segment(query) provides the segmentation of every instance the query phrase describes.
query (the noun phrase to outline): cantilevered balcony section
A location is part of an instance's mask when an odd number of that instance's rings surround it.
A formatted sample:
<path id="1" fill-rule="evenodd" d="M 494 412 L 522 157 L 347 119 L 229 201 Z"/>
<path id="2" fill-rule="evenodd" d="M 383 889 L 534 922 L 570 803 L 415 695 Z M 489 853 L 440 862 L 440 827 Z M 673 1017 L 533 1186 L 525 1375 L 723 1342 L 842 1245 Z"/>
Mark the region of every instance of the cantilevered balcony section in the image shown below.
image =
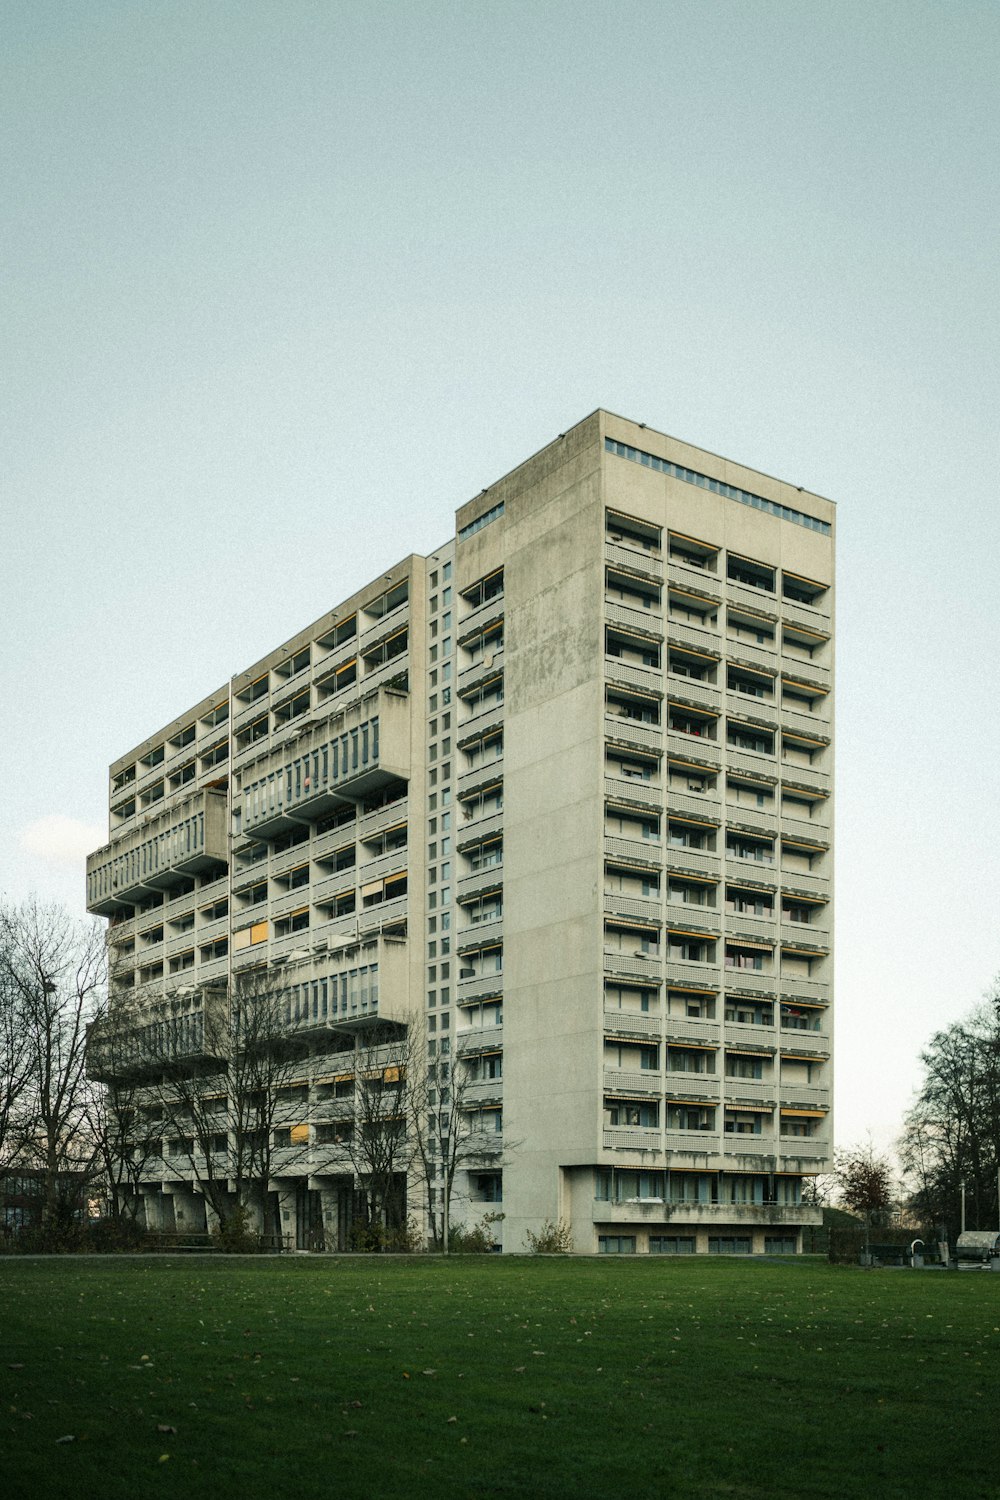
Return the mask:
<path id="1" fill-rule="evenodd" d="M 87 905 L 89 912 L 109 916 L 123 905 L 137 904 L 156 890 L 167 890 L 196 874 L 226 865 L 228 856 L 227 835 L 227 794 L 205 789 L 171 805 L 162 812 L 87 857 Z"/>
<path id="2" fill-rule="evenodd" d="M 344 711 L 308 728 L 292 745 L 281 747 L 264 760 L 247 767 L 235 810 L 241 832 L 254 840 L 267 841 L 299 825 L 318 822 L 343 804 L 360 802 L 386 784 L 408 778 L 410 759 L 410 701 L 406 694 L 383 688 Z"/>

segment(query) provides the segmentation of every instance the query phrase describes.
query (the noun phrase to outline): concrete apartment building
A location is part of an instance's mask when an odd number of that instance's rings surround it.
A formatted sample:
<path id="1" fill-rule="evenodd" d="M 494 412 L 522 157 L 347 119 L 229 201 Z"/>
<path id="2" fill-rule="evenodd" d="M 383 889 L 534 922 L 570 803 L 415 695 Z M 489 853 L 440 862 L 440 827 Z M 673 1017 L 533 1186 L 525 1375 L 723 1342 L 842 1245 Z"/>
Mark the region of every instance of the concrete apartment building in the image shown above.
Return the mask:
<path id="1" fill-rule="evenodd" d="M 351 1111 L 351 1055 L 376 1020 L 406 1028 L 435 1079 L 463 1077 L 462 1108 L 479 1150 L 457 1173 L 451 1219 L 470 1223 L 495 1207 L 503 1250 L 517 1251 L 545 1219 L 565 1221 L 579 1253 L 794 1253 L 819 1211 L 802 1203 L 803 1188 L 830 1160 L 832 1077 L 832 743 L 834 506 L 825 499 L 599 410 L 457 511 L 456 535 L 430 557 L 409 556 L 111 764 L 109 843 L 88 859 L 88 909 L 106 916 L 119 983 L 198 1046 L 198 1016 L 246 964 L 280 968 L 289 1028 L 303 1043 L 296 1116 L 280 1138 L 271 1185 L 300 1244 L 345 1245 L 354 1183 L 334 1126 Z M 166 1141 L 143 1175 L 148 1222 L 163 1226 L 205 1217 L 189 1170 Z M 422 1221 L 427 1184 L 410 1182 L 406 1209 Z"/>

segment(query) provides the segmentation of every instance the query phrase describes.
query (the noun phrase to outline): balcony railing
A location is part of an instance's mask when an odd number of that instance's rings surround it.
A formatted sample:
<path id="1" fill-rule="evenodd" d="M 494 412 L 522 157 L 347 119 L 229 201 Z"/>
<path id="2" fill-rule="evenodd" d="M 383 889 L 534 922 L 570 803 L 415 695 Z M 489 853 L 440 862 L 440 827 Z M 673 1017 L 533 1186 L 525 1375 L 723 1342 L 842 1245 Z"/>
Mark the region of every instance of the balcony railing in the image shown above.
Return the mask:
<path id="1" fill-rule="evenodd" d="M 779 666 L 779 657 L 776 649 L 749 642 L 738 637 L 728 636 L 726 644 L 727 660 L 734 665 L 743 665 L 764 670 L 771 676 L 775 675 Z"/>
<path id="2" fill-rule="evenodd" d="M 660 608 L 646 610 L 631 607 L 612 601 L 607 601 L 605 605 L 605 617 L 608 623 L 620 625 L 630 630 L 634 630 L 658 640 L 663 639 L 663 617 Z"/>
<path id="3" fill-rule="evenodd" d="M 502 971 L 490 974 L 476 975 L 466 979 L 460 979 L 457 988 L 459 1004 L 477 1003 L 481 1000 L 499 998 L 503 992 L 503 980 Z"/>
<path id="4" fill-rule="evenodd" d="M 658 900 L 632 896 L 618 892 L 604 892 L 604 911 L 606 915 L 643 918 L 647 922 L 662 923 L 663 908 Z"/>
<path id="5" fill-rule="evenodd" d="M 662 1034 L 663 1024 L 662 1017 L 619 1009 L 604 1008 L 604 1031 L 614 1035 L 659 1038 Z"/>
<path id="6" fill-rule="evenodd" d="M 662 582 L 664 575 L 663 560 L 642 549 L 638 549 L 611 542 L 605 542 L 604 554 L 605 562 L 622 568 L 644 578 Z"/>
<path id="7" fill-rule="evenodd" d="M 626 859 L 656 869 L 661 868 L 663 863 L 663 846 L 657 841 L 634 840 L 623 838 L 610 834 L 604 834 L 604 852 L 606 858 Z"/>
<path id="8" fill-rule="evenodd" d="M 624 714 L 606 713 L 605 718 L 605 736 L 610 741 L 638 749 L 663 750 L 663 731 L 662 726 L 643 723 Z"/>
<path id="9" fill-rule="evenodd" d="M 662 1092 L 663 1081 L 659 1071 L 628 1071 L 605 1067 L 603 1077 L 603 1086 L 606 1091 L 634 1093 L 656 1096 Z"/>
<path id="10" fill-rule="evenodd" d="M 691 677 L 678 675 L 669 672 L 666 680 L 668 696 L 672 704 L 719 712 L 722 700 L 720 689 L 716 686 Z"/>
<path id="11" fill-rule="evenodd" d="M 688 1042 L 698 1043 L 707 1042 L 718 1045 L 721 1034 L 721 1025 L 719 1021 L 705 1018 L 671 1014 L 665 1018 L 665 1036 L 668 1045 L 683 1045 Z"/>
<path id="12" fill-rule="evenodd" d="M 713 880 L 719 880 L 721 873 L 721 863 L 719 855 L 715 852 L 670 845 L 666 851 L 666 866 L 671 874 L 682 875 L 686 873 L 702 875 Z"/>
<path id="13" fill-rule="evenodd" d="M 680 1202 L 647 1199 L 619 1202 L 594 1200 L 592 1217 L 595 1224 L 674 1224 L 678 1227 L 707 1225 L 713 1227 L 727 1226 L 754 1227 L 817 1225 L 822 1223 L 822 1209 L 803 1205 L 752 1204 Z"/>
<path id="14" fill-rule="evenodd" d="M 626 953 L 605 951 L 603 963 L 605 973 L 624 977 L 641 979 L 648 985 L 659 985 L 662 981 L 662 966 L 659 958 L 649 958 L 639 955 L 632 956 Z"/>
<path id="15" fill-rule="evenodd" d="M 677 730 L 668 730 L 667 747 L 670 756 L 715 770 L 719 769 L 721 763 L 720 746 L 716 741 Z"/>
<path id="16" fill-rule="evenodd" d="M 786 622 L 824 633 L 830 633 L 830 618 L 829 605 L 826 600 L 818 607 L 783 598 L 781 602 L 782 614 Z"/>
<path id="17" fill-rule="evenodd" d="M 626 1129 L 611 1128 L 603 1130 L 603 1145 L 605 1149 L 653 1152 L 662 1155 L 663 1145 L 662 1133 L 658 1128 L 642 1129 Z"/>
<path id="18" fill-rule="evenodd" d="M 241 793 L 242 831 L 259 839 L 268 839 L 305 821 L 315 822 L 345 802 L 358 801 L 384 783 L 406 778 L 410 771 L 409 700 L 405 696 L 382 690 L 343 713 L 334 714 L 303 731 L 290 747 L 273 750 Z"/>
<path id="19" fill-rule="evenodd" d="M 204 790 L 172 802 L 161 814 L 143 820 L 124 837 L 116 839 L 87 858 L 88 911 L 108 916 L 121 904 L 136 904 L 151 891 L 167 888 L 194 874 L 228 860 L 227 794 Z"/>
<path id="20" fill-rule="evenodd" d="M 686 622 L 668 617 L 666 624 L 666 631 L 669 644 L 681 648 L 688 648 L 703 652 L 716 659 L 720 656 L 720 650 L 723 643 L 718 630 L 708 629 L 690 624 Z"/>
<path id="21" fill-rule="evenodd" d="M 660 670 L 631 664 L 613 656 L 605 656 L 605 677 L 608 682 L 627 687 L 635 687 L 659 697 L 663 697 L 663 676 Z"/>
<path id="22" fill-rule="evenodd" d="M 631 803 L 637 806 L 659 809 L 663 807 L 664 790 L 662 786 L 640 779 L 616 778 L 605 776 L 605 796 L 619 802 Z"/>

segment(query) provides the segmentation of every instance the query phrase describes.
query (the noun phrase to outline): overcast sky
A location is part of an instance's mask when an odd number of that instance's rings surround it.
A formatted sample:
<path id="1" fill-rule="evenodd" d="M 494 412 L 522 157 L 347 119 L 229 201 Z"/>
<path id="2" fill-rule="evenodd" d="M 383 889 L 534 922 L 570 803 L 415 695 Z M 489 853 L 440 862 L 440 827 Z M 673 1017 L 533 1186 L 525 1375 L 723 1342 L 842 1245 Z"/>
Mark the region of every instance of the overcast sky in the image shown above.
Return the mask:
<path id="1" fill-rule="evenodd" d="M 828 496 L 839 502 L 838 789 L 838 1141 L 896 1135 L 927 1037 L 976 1002 L 1000 968 L 997 618 L 998 221 L 996 167 L 1000 6 L 968 0 L 799 0 L 478 3 L 10 0 L 0 7 L 2 180 L 2 685 L 0 891 L 54 896 L 83 911 L 83 855 L 105 838 L 107 763 L 408 551 L 429 552 L 452 532 L 454 508 L 599 404 Z"/>

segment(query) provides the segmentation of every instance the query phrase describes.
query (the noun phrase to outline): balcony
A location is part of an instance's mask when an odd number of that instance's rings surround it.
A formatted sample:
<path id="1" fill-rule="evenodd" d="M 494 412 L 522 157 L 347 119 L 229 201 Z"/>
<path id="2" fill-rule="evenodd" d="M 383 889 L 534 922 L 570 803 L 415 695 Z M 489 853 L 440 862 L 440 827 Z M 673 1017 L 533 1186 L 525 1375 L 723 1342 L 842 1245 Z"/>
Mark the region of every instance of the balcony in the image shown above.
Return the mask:
<path id="1" fill-rule="evenodd" d="M 463 821 L 456 835 L 456 847 L 461 851 L 486 837 L 501 833 L 503 829 L 503 815 L 502 810 L 487 811 L 466 809 L 463 805 L 462 812 Z"/>
<path id="2" fill-rule="evenodd" d="M 736 998 L 756 998 L 773 999 L 777 991 L 777 978 L 775 974 L 763 970 L 745 969 L 727 966 L 724 979 L 726 995 Z"/>
<path id="3" fill-rule="evenodd" d="M 829 633 L 831 619 L 827 595 L 820 608 L 785 598 L 781 600 L 782 616 L 787 623 L 802 626 L 810 630 L 825 634 Z"/>
<path id="4" fill-rule="evenodd" d="M 667 1202 L 656 1199 L 639 1199 L 622 1202 L 594 1201 L 592 1218 L 595 1224 L 659 1225 L 674 1223 L 679 1227 L 703 1225 L 712 1227 L 785 1226 L 818 1225 L 822 1223 L 822 1209 L 802 1205 Z"/>
<path id="5" fill-rule="evenodd" d="M 806 711 L 792 708 L 783 703 L 780 708 L 781 723 L 785 729 L 829 744 L 831 736 L 831 724 L 828 717 Z"/>
<path id="6" fill-rule="evenodd" d="M 708 600 L 717 605 L 722 601 L 721 589 L 724 584 L 718 575 L 698 566 L 680 561 L 675 557 L 669 557 L 667 565 L 667 575 L 669 583 Z"/>
<path id="7" fill-rule="evenodd" d="M 717 940 L 720 934 L 719 915 L 713 908 L 688 902 L 676 902 L 669 899 L 667 907 L 667 923 L 670 928 L 696 932 Z"/>
<path id="8" fill-rule="evenodd" d="M 502 888 L 503 874 L 503 862 L 502 857 L 496 862 L 485 866 L 469 874 L 460 877 L 457 884 L 457 901 L 461 904 Z"/>
<path id="9" fill-rule="evenodd" d="M 334 840 L 328 847 L 333 848 L 339 847 L 339 843 L 348 842 L 355 835 L 360 842 L 368 842 L 389 829 L 406 825 L 408 818 L 408 799 L 403 797 L 360 816 L 354 826 L 348 825 L 316 838 L 313 848 L 313 857 L 320 857 L 327 847 L 327 840 Z"/>
<path id="10" fill-rule="evenodd" d="M 754 1047 L 772 1054 L 776 1051 L 776 1035 L 774 1027 L 726 1021 L 725 1026 L 725 1041 L 735 1046 Z"/>
<path id="11" fill-rule="evenodd" d="M 500 592 L 472 610 L 460 620 L 457 633 L 459 644 L 480 634 L 488 627 L 504 620 L 505 603 L 504 594 Z"/>
<path id="12" fill-rule="evenodd" d="M 727 660 L 734 666 L 744 666 L 754 670 L 763 670 L 773 677 L 777 674 L 779 663 L 777 649 L 746 641 L 738 637 L 728 636 L 727 641 Z"/>
<path id="13" fill-rule="evenodd" d="M 726 935 L 728 940 L 738 943 L 741 937 L 756 941 L 765 940 L 774 945 L 776 938 L 776 930 L 774 917 L 759 917 L 744 913 L 726 911 Z"/>
<path id="14" fill-rule="evenodd" d="M 727 602 L 743 607 L 771 622 L 777 622 L 779 601 L 774 591 L 745 584 L 727 577 L 725 585 Z"/>
<path id="15" fill-rule="evenodd" d="M 666 1017 L 665 1030 L 667 1045 L 682 1045 L 689 1043 L 700 1045 L 704 1043 L 719 1044 L 721 1032 L 720 1022 L 713 1019 L 672 1014 Z"/>
<path id="16" fill-rule="evenodd" d="M 782 975 L 780 981 L 781 999 L 792 1003 L 796 997 L 807 1000 L 829 1001 L 831 993 L 831 979 L 800 978 L 794 975 Z"/>
<path id="17" fill-rule="evenodd" d="M 475 952 L 486 946 L 494 946 L 503 939 L 503 920 L 502 915 L 472 923 L 461 928 L 457 936 L 457 950 L 459 954 Z"/>
<path id="18" fill-rule="evenodd" d="M 605 1091 L 658 1096 L 662 1093 L 663 1081 L 659 1071 L 625 1071 L 605 1067 L 603 1075 L 603 1086 Z"/>
<path id="19" fill-rule="evenodd" d="M 389 926 L 396 926 L 405 921 L 408 913 L 408 896 L 404 894 L 363 908 L 356 914 L 359 932 L 363 935 L 378 932 Z"/>
<path id="20" fill-rule="evenodd" d="M 668 730 L 667 749 L 670 757 L 718 772 L 721 764 L 720 746 L 716 741 L 677 730 Z"/>
<path id="21" fill-rule="evenodd" d="M 608 742 L 640 750 L 663 751 L 663 730 L 661 726 L 649 724 L 636 720 L 625 714 L 605 713 L 605 736 Z"/>
<path id="22" fill-rule="evenodd" d="M 789 652 L 786 646 L 783 650 L 781 664 L 782 673 L 797 680 L 828 690 L 832 687 L 832 673 L 831 668 L 810 658 L 802 659 Z"/>
<path id="23" fill-rule="evenodd" d="M 693 1101 L 710 1105 L 718 1105 L 720 1096 L 720 1083 L 718 1077 L 712 1074 L 681 1071 L 669 1071 L 669 1059 L 665 1091 L 667 1100 Z M 677 1045 L 671 1040 L 670 1045 Z"/>
<path id="24" fill-rule="evenodd" d="M 797 894 L 813 897 L 818 897 L 828 900 L 831 893 L 831 884 L 829 876 L 808 871 L 790 870 L 782 870 L 781 875 L 781 885 L 783 893 L 793 897 Z"/>
<path id="25" fill-rule="evenodd" d="M 780 1087 L 781 1105 L 789 1108 L 799 1107 L 829 1110 L 831 1106 L 831 1089 L 829 1085 L 812 1085 L 793 1082 L 782 1082 Z"/>
<path id="26" fill-rule="evenodd" d="M 606 1034 L 630 1037 L 661 1037 L 663 1024 L 661 1016 L 618 1009 L 604 1009 L 604 1030 Z"/>
<path id="27" fill-rule="evenodd" d="M 361 863 L 356 868 L 357 886 L 364 886 L 377 880 L 383 880 L 388 876 L 405 875 L 408 865 L 408 847 L 404 845 Z M 354 872 L 349 871 L 337 872 L 330 878 L 337 879 L 346 875 L 353 878 Z"/>
<path id="28" fill-rule="evenodd" d="M 145 818 L 136 828 L 90 855 L 87 861 L 87 907 L 93 914 L 110 915 L 122 904 L 137 904 L 153 890 L 167 889 L 194 874 L 226 862 L 228 855 L 227 794 L 204 790 L 173 803 L 159 815 Z"/>
<path id="29" fill-rule="evenodd" d="M 603 1130 L 603 1145 L 604 1149 L 649 1152 L 662 1156 L 663 1140 L 661 1131 L 657 1128 L 643 1129 L 639 1128 L 625 1129 L 612 1128 Z"/>
<path id="30" fill-rule="evenodd" d="M 605 541 L 604 558 L 606 563 L 624 570 L 644 579 L 662 582 L 664 577 L 664 567 L 662 559 L 644 550 Z"/>
<path id="31" fill-rule="evenodd" d="M 669 813 L 689 815 L 717 826 L 720 820 L 722 810 L 719 804 L 710 794 L 681 792 L 669 786 L 666 791 L 666 802 Z"/>
<path id="32" fill-rule="evenodd" d="M 481 737 L 487 731 L 502 727 L 504 720 L 504 700 L 495 698 L 458 722 L 456 729 L 456 742 L 459 748 L 472 741 Z"/>
<path id="33" fill-rule="evenodd" d="M 646 610 L 632 607 L 608 600 L 605 604 L 605 619 L 607 623 L 621 626 L 630 631 L 636 632 L 658 642 L 663 640 L 663 621 L 662 612 L 659 607 Z"/>
<path id="34" fill-rule="evenodd" d="M 390 611 L 363 627 L 358 642 L 358 655 L 368 654 L 379 645 L 396 635 L 409 619 L 409 600 L 406 599 Z"/>
<path id="35" fill-rule="evenodd" d="M 666 852 L 666 866 L 671 875 L 681 875 L 685 873 L 704 876 L 713 880 L 719 880 L 721 872 L 721 864 L 719 856 L 716 852 L 671 845 Z"/>
<path id="36" fill-rule="evenodd" d="M 346 710 L 305 729 L 292 746 L 277 749 L 264 759 L 255 778 L 241 793 L 242 831 L 258 840 L 268 840 L 305 822 L 316 822 L 339 805 L 359 801 L 390 781 L 405 779 L 410 769 L 410 699 L 383 689 Z"/>
<path id="37" fill-rule="evenodd" d="M 655 870 L 661 869 L 663 864 L 663 848 L 657 841 L 643 841 L 624 838 L 609 834 L 604 835 L 604 852 L 606 858 L 624 859 Z"/>
<path id="38" fill-rule="evenodd" d="M 798 817 L 792 817 L 782 812 L 780 822 L 781 834 L 794 840 L 800 839 L 808 843 L 812 843 L 824 849 L 830 847 L 831 829 L 828 818 L 807 819 Z M 828 815 L 829 810 L 824 802 L 817 805 L 820 811 Z"/>
<path id="39" fill-rule="evenodd" d="M 776 837 L 778 833 L 778 817 L 774 814 L 737 803 L 728 803 L 726 807 L 726 826 L 735 831 L 770 838 Z"/>
<path id="40" fill-rule="evenodd" d="M 720 711 L 722 700 L 721 690 L 716 686 L 693 677 L 677 675 L 671 672 L 667 678 L 667 692 L 671 704 L 703 711 L 709 711 L 717 715 Z"/>
<path id="41" fill-rule="evenodd" d="M 659 901 L 618 892 L 606 892 L 603 899 L 605 915 L 642 918 L 645 922 L 661 923 L 664 909 Z"/>
<path id="42" fill-rule="evenodd" d="M 704 1166 L 709 1156 L 717 1156 L 719 1152 L 718 1133 L 715 1129 L 707 1130 L 666 1130 L 665 1135 L 665 1144 L 667 1151 L 675 1155 L 701 1158 L 700 1164 Z"/>
<path id="43" fill-rule="evenodd" d="M 483 759 L 474 767 L 458 776 L 457 795 L 459 800 L 468 799 L 477 792 L 502 782 L 504 769 L 503 754 L 487 759 Z"/>
<path id="44" fill-rule="evenodd" d="M 459 980 L 457 988 L 457 1004 L 462 1005 L 477 1003 L 484 1000 L 501 998 L 503 991 L 503 979 L 502 972 L 495 972 L 491 974 L 477 975 Z"/>
<path id="45" fill-rule="evenodd" d="M 605 776 L 604 790 L 606 797 L 616 802 L 630 804 L 640 808 L 651 808 L 659 810 L 663 807 L 664 789 L 660 785 L 640 779 L 616 778 Z"/>
<path id="46" fill-rule="evenodd" d="M 500 645 L 495 648 L 485 650 L 481 659 L 461 670 L 457 678 L 457 689 L 459 696 L 464 696 L 479 686 L 494 678 L 503 670 L 504 656 L 504 647 Z"/>
<path id="47" fill-rule="evenodd" d="M 818 922 L 782 922 L 780 929 L 782 945 L 792 947 L 826 952 L 829 946 L 829 929 Z"/>
<path id="48" fill-rule="evenodd" d="M 650 958 L 639 954 L 605 951 L 603 962 L 604 972 L 609 975 L 642 980 L 646 986 L 659 986 L 662 982 L 662 966 L 659 958 Z"/>
<path id="49" fill-rule="evenodd" d="M 502 1026 L 472 1028 L 458 1033 L 456 1041 L 459 1056 L 468 1057 L 502 1050 L 503 1038 Z"/>
<path id="50" fill-rule="evenodd" d="M 705 654 L 717 661 L 720 657 L 720 647 L 722 643 L 718 632 L 668 617 L 666 625 L 667 638 L 669 645 L 695 650 Z"/>
<path id="51" fill-rule="evenodd" d="M 743 749 L 730 743 L 727 747 L 727 766 L 730 771 L 742 771 L 774 785 L 778 778 L 778 763 L 774 752 L 759 752 Z"/>
<path id="52" fill-rule="evenodd" d="M 715 962 L 677 959 L 668 959 L 666 966 L 666 976 L 668 985 L 675 985 L 692 988 L 709 989 L 715 992 L 718 988 L 718 966 Z"/>
<path id="53" fill-rule="evenodd" d="M 636 687 L 649 694 L 659 697 L 663 697 L 663 676 L 659 669 L 630 664 L 615 656 L 605 656 L 605 677 L 608 683 L 626 687 Z"/>
<path id="54" fill-rule="evenodd" d="M 828 772 L 812 765 L 802 765 L 783 759 L 780 765 L 782 787 L 794 793 L 797 790 L 806 792 L 817 798 L 830 796 L 830 777 Z"/>
<path id="55" fill-rule="evenodd" d="M 725 1076 L 725 1104 L 728 1109 L 738 1110 L 742 1104 L 764 1105 L 776 1107 L 778 1099 L 778 1079 L 765 1079 L 757 1080 Z"/>

